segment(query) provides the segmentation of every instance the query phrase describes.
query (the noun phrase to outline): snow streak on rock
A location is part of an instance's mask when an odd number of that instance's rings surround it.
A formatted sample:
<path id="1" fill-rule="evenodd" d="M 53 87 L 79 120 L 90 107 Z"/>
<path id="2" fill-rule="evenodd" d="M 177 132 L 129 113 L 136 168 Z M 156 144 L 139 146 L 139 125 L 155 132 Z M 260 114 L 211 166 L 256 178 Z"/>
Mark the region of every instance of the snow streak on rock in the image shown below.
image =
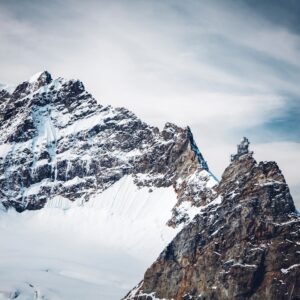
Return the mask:
<path id="1" fill-rule="evenodd" d="M 93 194 L 103 191 L 128 174 L 132 174 L 137 185 L 151 187 L 174 186 L 178 194 L 178 201 L 169 224 L 175 226 L 189 220 L 189 215 L 180 209 L 180 204 L 188 200 L 193 207 L 205 204 L 210 195 L 214 192 L 212 188 L 217 182 L 210 172 L 204 159 L 197 147 L 189 128 L 180 128 L 173 124 L 167 123 L 162 131 L 144 123 L 132 113 L 124 108 L 103 107 L 85 90 L 83 84 L 77 80 L 67 80 L 60 78 L 53 80 L 48 72 L 42 72 L 33 76 L 30 80 L 19 85 L 12 94 L 3 91 L 0 101 L 0 192 L 2 204 L 6 207 L 15 207 L 18 211 L 40 209 L 51 199 L 60 196 L 73 201 L 88 201 Z"/>

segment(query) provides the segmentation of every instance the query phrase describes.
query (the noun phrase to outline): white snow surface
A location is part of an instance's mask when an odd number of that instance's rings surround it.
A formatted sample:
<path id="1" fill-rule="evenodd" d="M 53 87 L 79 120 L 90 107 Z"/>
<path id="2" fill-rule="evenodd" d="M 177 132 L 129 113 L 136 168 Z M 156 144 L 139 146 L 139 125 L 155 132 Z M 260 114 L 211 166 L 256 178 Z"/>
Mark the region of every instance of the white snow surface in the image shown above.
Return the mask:
<path id="1" fill-rule="evenodd" d="M 40 76 L 42 75 L 43 71 L 39 71 L 41 72 L 38 72 L 31 76 L 28 81 L 29 83 L 33 83 L 37 81 Z"/>
<path id="2" fill-rule="evenodd" d="M 300 264 L 295 264 L 291 266 L 286 269 L 282 268 L 281 271 L 283 274 L 286 274 L 292 270 L 296 268 L 300 267 Z"/>
<path id="3" fill-rule="evenodd" d="M 2 241 L 0 249 L 0 299 L 10 299 L 14 297 L 21 300 L 30 299 L 98 299 L 108 300 L 119 299 L 138 283 L 147 267 L 154 261 L 161 251 L 172 239 L 179 230 L 168 227 L 166 223 L 177 200 L 173 188 L 153 188 L 151 193 L 147 187 L 139 188 L 135 185 L 131 176 L 126 176 L 105 191 L 95 195 L 86 204 L 79 201 L 71 203 L 68 199 L 58 196 L 48 202 L 44 209 L 36 211 L 26 211 L 20 214 L 13 210 L 6 212 L 0 210 L 0 234 Z"/>

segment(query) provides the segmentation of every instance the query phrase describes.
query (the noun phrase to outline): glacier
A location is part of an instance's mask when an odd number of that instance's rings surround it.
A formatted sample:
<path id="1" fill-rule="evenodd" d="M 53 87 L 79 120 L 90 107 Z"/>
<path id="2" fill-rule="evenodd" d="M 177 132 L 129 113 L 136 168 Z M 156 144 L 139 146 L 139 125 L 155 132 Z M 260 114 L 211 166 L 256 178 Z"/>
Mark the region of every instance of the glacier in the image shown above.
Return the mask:
<path id="1" fill-rule="evenodd" d="M 0 212 L 0 235 L 3 242 L 0 248 L 0 299 L 9 299 L 13 298 L 22 299 L 99 299 L 112 300 L 119 299 L 134 285 L 138 282 L 146 268 L 158 255 L 163 248 L 168 244 L 179 230 L 166 225 L 177 198 L 173 188 L 152 188 L 152 192 L 146 187 L 138 188 L 131 177 L 127 175 L 103 192 L 95 195 L 89 201 L 84 203 L 79 201 L 72 202 L 62 197 L 52 198 L 42 210 L 30 211 L 25 211 L 21 214 L 12 209 Z"/>

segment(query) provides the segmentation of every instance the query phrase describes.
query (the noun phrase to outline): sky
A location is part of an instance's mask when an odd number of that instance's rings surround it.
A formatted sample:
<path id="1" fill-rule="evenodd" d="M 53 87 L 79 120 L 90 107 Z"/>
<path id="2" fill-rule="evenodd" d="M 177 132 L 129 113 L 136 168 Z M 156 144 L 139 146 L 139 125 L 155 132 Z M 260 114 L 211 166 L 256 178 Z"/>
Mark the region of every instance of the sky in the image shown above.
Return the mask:
<path id="1" fill-rule="evenodd" d="M 209 164 L 211 170 L 219 179 L 229 162 L 230 154 L 236 152 L 236 145 L 244 135 L 249 137 L 256 160 L 275 160 L 284 173 L 297 206 L 300 210 L 300 17 L 300 0 L 240 0 L 206 1 L 126 0 L 122 1 L 36 0 L 0 0 L 0 83 L 17 84 L 26 80 L 36 72 L 47 70 L 55 77 L 78 78 L 101 104 L 127 107 L 148 123 L 162 128 L 167 121 L 183 126 L 190 126 L 199 147 Z"/>

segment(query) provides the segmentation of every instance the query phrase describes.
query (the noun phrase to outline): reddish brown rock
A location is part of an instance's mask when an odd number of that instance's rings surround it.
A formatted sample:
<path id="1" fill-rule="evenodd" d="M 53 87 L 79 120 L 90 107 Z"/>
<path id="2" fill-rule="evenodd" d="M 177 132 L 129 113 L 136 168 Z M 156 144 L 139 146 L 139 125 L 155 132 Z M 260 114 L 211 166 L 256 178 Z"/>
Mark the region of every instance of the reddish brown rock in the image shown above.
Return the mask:
<path id="1" fill-rule="evenodd" d="M 199 210 L 199 215 L 178 234 L 146 272 L 143 281 L 123 299 L 130 300 L 172 299 L 176 300 L 189 299 L 205 300 L 222 299 L 248 299 L 267 300 L 300 299 L 300 218 L 295 209 L 293 201 L 283 175 L 275 162 L 256 162 L 251 154 L 247 151 L 234 156 L 231 163 L 224 173 L 221 181 L 217 188 L 217 194 L 210 204 Z"/>

